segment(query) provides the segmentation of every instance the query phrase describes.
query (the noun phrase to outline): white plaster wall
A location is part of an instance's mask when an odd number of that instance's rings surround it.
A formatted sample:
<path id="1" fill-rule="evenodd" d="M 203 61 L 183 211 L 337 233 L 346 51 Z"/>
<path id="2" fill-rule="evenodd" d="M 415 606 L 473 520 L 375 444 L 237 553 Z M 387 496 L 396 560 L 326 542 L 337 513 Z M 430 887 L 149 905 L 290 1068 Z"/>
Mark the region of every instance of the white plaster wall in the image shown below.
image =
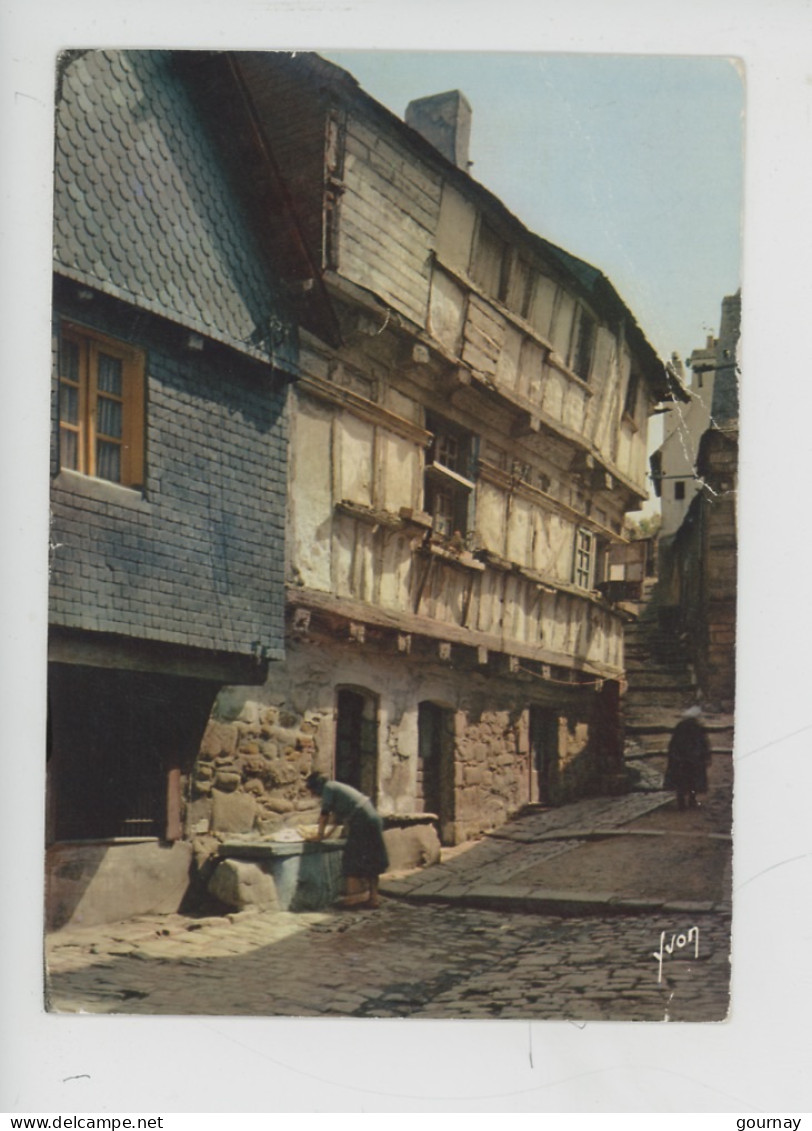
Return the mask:
<path id="1" fill-rule="evenodd" d="M 456 355 L 459 351 L 465 312 L 465 292 L 441 269 L 435 268 L 432 273 L 429 312 L 429 333 L 451 352 Z"/>
<path id="2" fill-rule="evenodd" d="M 480 586 L 480 598 L 477 610 L 476 628 L 487 633 L 498 633 L 501 627 L 502 600 L 503 584 L 502 575 L 493 571 L 486 571 L 482 576 Z"/>
<path id="3" fill-rule="evenodd" d="M 545 365 L 542 377 L 541 394 L 541 406 L 544 412 L 556 419 L 561 419 L 563 415 L 564 397 L 570 382 L 559 370 L 549 365 Z"/>
<path id="4" fill-rule="evenodd" d="M 478 539 L 483 547 L 503 556 L 505 552 L 506 498 L 504 492 L 492 484 L 481 481 L 477 486 L 477 502 L 476 527 Z"/>
<path id="5" fill-rule="evenodd" d="M 382 482 L 379 494 L 382 508 L 397 514 L 402 507 L 416 507 L 421 493 L 420 482 L 422 466 L 421 454 L 413 442 L 381 429 L 379 433 L 379 444 L 381 452 Z"/>
<path id="6" fill-rule="evenodd" d="M 532 302 L 529 314 L 529 320 L 542 336 L 549 338 L 557 286 L 551 279 L 542 276 L 537 278 Z"/>
<path id="7" fill-rule="evenodd" d="M 503 344 L 497 361 L 496 374 L 496 381 L 507 390 L 522 397 L 527 397 L 527 388 L 528 384 L 526 376 L 520 373 L 520 356 L 522 352 L 523 335 L 514 327 L 508 324 L 505 328 Z"/>
<path id="8" fill-rule="evenodd" d="M 556 580 L 568 583 L 572 581 L 572 570 L 575 529 L 572 522 L 557 514 L 544 515 L 543 519 L 547 533 L 547 542 L 549 553 L 547 568 Z"/>
<path id="9" fill-rule="evenodd" d="M 336 476 L 336 501 L 345 500 L 369 506 L 373 502 L 374 430 L 373 425 L 346 412 L 341 414 L 335 432 L 334 447 L 337 459 Z M 318 452 L 312 452 L 313 458 L 318 458 Z"/>
<path id="10" fill-rule="evenodd" d="M 379 590 L 379 600 L 383 606 L 393 610 L 410 611 L 409 604 L 410 587 L 413 569 L 410 547 L 410 539 L 402 534 L 393 532 L 385 534 Z"/>
<path id="11" fill-rule="evenodd" d="M 546 375 L 544 359 L 545 355 L 541 347 L 530 339 L 526 339 L 521 353 L 519 382 L 520 392 L 534 407 L 541 407 L 543 400 Z"/>
<path id="12" fill-rule="evenodd" d="M 559 291 L 560 299 L 558 307 L 554 314 L 551 336 L 553 348 L 564 361 L 568 359 L 575 308 L 575 299 L 565 292 Z"/>
<path id="13" fill-rule="evenodd" d="M 288 502 L 291 554 L 294 575 L 307 587 L 329 591 L 331 587 L 330 553 L 332 518 L 332 411 L 303 400 L 297 406 L 292 418 L 290 485 Z"/>
<path id="14" fill-rule="evenodd" d="M 528 500 L 520 497 L 514 497 L 511 502 L 507 527 L 506 550 L 506 555 L 510 560 L 522 565 L 527 566 L 531 564 L 531 543 L 534 507 Z"/>
<path id="15" fill-rule="evenodd" d="M 565 392 L 564 403 L 563 424 L 572 431 L 581 434 L 586 431 L 586 403 L 589 398 L 589 394 L 577 384 L 570 382 Z"/>
<path id="16" fill-rule="evenodd" d="M 469 266 L 474 228 L 476 220 L 476 208 L 450 185 L 446 183 L 443 187 L 436 238 L 436 250 L 440 258 L 450 266 L 462 272 L 467 272 Z"/>

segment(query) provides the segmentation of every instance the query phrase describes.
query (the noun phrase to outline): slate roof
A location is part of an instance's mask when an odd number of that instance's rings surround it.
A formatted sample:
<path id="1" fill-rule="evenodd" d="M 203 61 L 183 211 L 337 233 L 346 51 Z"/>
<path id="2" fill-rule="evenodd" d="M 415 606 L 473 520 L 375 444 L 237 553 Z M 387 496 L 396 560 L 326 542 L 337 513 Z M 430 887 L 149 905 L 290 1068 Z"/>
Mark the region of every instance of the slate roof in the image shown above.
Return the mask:
<path id="1" fill-rule="evenodd" d="M 290 360 L 290 330 L 280 314 L 280 299 L 256 250 L 247 220 L 230 189 L 214 147 L 167 52 L 88 51 L 64 59 L 56 118 L 54 229 L 54 270 L 258 357 Z"/>

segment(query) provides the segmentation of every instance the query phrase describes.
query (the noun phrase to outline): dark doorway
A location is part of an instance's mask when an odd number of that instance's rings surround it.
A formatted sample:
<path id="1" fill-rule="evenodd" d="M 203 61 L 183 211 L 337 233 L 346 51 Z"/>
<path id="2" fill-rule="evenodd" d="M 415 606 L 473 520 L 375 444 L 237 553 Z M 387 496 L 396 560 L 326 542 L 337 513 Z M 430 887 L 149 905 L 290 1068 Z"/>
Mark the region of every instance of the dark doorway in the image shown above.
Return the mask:
<path id="1" fill-rule="evenodd" d="M 336 742 L 335 773 L 336 779 L 357 788 L 375 802 L 377 791 L 378 733 L 377 713 L 377 697 L 361 690 L 340 689 L 337 694 Z"/>
<path id="2" fill-rule="evenodd" d="M 135 671 L 61 664 L 49 665 L 50 756 L 48 766 L 48 841 L 85 839 L 142 838 L 175 839 L 179 834 L 179 813 L 169 812 L 169 774 L 190 770 L 219 684 Z"/>
<path id="3" fill-rule="evenodd" d="M 436 814 L 439 819 L 439 830 L 442 843 L 453 843 L 455 811 L 454 776 L 454 711 L 424 700 L 418 706 L 418 796 L 422 798 L 424 811 Z"/>
<path id="4" fill-rule="evenodd" d="M 558 717 L 554 710 L 536 707 L 531 707 L 529 713 L 529 736 L 531 763 L 536 768 L 538 784 L 538 803 L 551 804 L 558 775 Z"/>

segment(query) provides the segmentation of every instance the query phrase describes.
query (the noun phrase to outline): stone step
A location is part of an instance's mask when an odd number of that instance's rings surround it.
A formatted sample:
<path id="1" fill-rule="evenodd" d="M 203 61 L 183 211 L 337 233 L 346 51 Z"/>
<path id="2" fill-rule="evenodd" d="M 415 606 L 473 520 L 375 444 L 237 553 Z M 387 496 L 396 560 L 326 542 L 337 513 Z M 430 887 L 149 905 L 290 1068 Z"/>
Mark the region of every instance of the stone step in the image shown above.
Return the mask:
<path id="1" fill-rule="evenodd" d="M 625 718 L 625 730 L 627 735 L 636 737 L 655 736 L 670 734 L 679 720 L 679 716 L 674 716 L 670 719 L 661 718 L 653 719 L 634 715 L 626 711 Z M 704 723 L 702 724 L 712 743 L 731 744 L 734 732 L 733 724 L 721 724 L 717 725 Z"/>
<path id="2" fill-rule="evenodd" d="M 629 761 L 637 759 L 646 759 L 665 756 L 667 752 L 667 736 L 661 736 L 656 740 L 656 744 L 646 745 L 628 744 L 624 752 L 624 758 Z M 733 749 L 732 745 L 711 745 L 711 752 L 713 757 L 732 757 Z"/>

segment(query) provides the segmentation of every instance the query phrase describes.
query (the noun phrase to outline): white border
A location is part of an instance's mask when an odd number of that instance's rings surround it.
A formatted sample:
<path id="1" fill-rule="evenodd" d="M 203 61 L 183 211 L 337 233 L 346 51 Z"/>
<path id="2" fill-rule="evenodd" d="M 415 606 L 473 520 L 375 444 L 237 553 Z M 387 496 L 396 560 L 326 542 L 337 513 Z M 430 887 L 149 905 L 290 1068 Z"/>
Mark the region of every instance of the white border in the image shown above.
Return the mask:
<path id="1" fill-rule="evenodd" d="M 679 5 L 649 0 L 499 0 L 333 0 L 293 3 L 288 0 L 141 0 L 10 0 L 0 14 L 3 189 L 2 368 L 2 648 L 0 662 L 4 908 L 2 983 L 2 1108 L 7 1111 L 91 1112 L 142 1111 L 726 1112 L 798 1112 L 810 1098 L 802 1032 L 810 1002 L 808 964 L 810 855 L 807 838 L 811 696 L 804 689 L 810 623 L 805 530 L 809 471 L 810 383 L 806 334 L 812 308 L 810 217 L 810 7 L 805 0 L 683 0 Z M 39 916 L 47 517 L 47 438 L 41 427 L 48 395 L 34 375 L 48 371 L 52 66 L 58 48 L 122 45 L 140 46 L 438 48 L 735 55 L 745 60 L 748 104 L 740 547 L 742 553 L 733 1006 L 731 1021 L 718 1025 L 460 1023 L 47 1017 L 41 1009 Z M 337 1048 L 353 1045 L 355 1069 L 339 1071 Z M 534 1068 L 527 1055 L 532 1032 Z"/>

